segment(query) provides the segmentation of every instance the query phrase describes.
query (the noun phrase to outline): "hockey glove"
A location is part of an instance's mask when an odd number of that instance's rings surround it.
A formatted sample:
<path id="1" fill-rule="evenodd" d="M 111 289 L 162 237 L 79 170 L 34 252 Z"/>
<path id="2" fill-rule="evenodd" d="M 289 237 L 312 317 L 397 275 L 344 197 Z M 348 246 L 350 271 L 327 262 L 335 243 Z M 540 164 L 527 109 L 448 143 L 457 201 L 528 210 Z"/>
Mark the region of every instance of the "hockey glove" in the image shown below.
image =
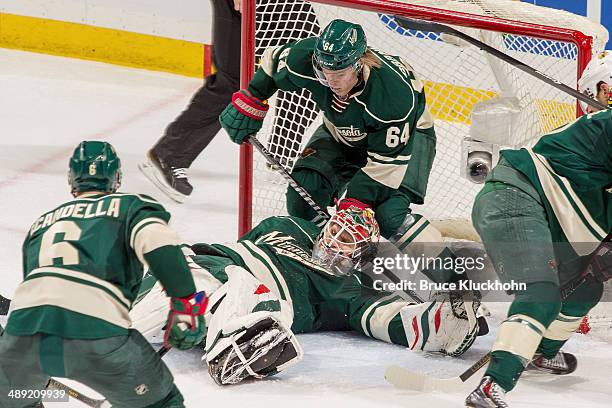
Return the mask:
<path id="1" fill-rule="evenodd" d="M 269 107 L 266 103 L 253 96 L 246 90 L 239 90 L 233 94 L 231 103 L 227 106 L 221 114 L 219 120 L 222 126 L 229 134 L 232 141 L 238 144 L 243 143 L 246 139 L 260 130 Z"/>
<path id="2" fill-rule="evenodd" d="M 202 342 L 206 334 L 206 326 L 204 316 L 208 303 L 208 298 L 205 292 L 201 291 L 186 297 L 180 298 L 172 297 L 170 301 L 170 312 L 169 312 L 164 340 L 164 346 L 169 347 L 173 346 L 183 350 L 190 349 Z"/>
<path id="3" fill-rule="evenodd" d="M 584 276 L 593 275 L 597 281 L 604 283 L 612 278 L 612 242 L 603 242 L 599 248 L 595 252 L 592 256 L 587 268 L 583 275 Z"/>

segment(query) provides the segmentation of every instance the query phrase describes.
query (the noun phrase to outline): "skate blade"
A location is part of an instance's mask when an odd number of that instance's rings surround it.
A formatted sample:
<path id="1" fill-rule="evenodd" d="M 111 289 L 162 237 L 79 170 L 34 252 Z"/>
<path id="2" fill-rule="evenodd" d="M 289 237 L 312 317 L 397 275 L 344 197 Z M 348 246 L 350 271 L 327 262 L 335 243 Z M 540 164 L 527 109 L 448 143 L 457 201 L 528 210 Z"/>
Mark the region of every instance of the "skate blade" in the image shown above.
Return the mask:
<path id="1" fill-rule="evenodd" d="M 147 162 L 142 162 L 138 164 L 138 167 L 141 172 L 150 181 L 160 190 L 170 198 L 174 201 L 181 204 L 186 200 L 188 196 L 176 191 L 169 185 L 165 179 L 153 165 Z"/>

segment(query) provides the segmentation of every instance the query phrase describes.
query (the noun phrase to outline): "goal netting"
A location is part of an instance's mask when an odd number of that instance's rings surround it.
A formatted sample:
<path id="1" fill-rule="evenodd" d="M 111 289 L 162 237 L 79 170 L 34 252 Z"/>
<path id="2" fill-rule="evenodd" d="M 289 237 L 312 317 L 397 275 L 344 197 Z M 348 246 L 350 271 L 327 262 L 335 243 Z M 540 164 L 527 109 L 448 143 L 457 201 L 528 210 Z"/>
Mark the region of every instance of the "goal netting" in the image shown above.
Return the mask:
<path id="1" fill-rule="evenodd" d="M 470 134 L 474 109 L 497 100 L 511 101 L 516 110 L 512 120 L 506 123 L 504 146 L 529 146 L 543 134 L 575 118 L 577 114 L 576 99 L 477 48 L 449 35 L 403 28 L 398 22 L 396 15 L 448 24 L 571 87 L 576 87 L 578 77 L 594 53 L 602 52 L 608 39 L 606 29 L 582 16 L 512 0 L 404 0 L 392 1 L 370 0 L 247 0 L 255 5 L 255 19 L 249 18 L 249 13 L 243 14 L 245 32 L 254 36 L 254 43 L 243 43 L 243 71 L 248 72 L 254 69 L 250 61 L 257 61 L 265 48 L 316 35 L 333 19 L 340 18 L 361 24 L 365 31 L 369 46 L 405 58 L 424 79 L 428 105 L 435 119 L 437 150 L 424 205 L 412 209 L 436 222 L 445 235 L 460 238 L 476 239 L 471 228 L 470 214 L 474 196 L 482 186 L 471 182 L 459 175 L 466 163 L 462 155 L 462 143 Z M 306 91 L 297 93 L 281 91 L 269 101 L 271 108 L 257 137 L 290 171 L 297 156 L 312 133 L 321 123 L 321 115 Z M 241 168 L 240 235 L 266 216 L 286 214 L 285 198 L 286 182 L 258 153 L 250 154 L 250 147 L 243 147 Z"/>

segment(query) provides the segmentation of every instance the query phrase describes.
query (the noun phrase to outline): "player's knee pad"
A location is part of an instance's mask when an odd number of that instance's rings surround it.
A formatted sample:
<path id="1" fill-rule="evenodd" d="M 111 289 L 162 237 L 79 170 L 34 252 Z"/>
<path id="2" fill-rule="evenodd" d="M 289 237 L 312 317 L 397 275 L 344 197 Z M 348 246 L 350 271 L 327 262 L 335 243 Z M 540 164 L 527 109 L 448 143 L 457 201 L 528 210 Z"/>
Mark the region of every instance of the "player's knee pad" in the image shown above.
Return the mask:
<path id="1" fill-rule="evenodd" d="M 479 323 L 475 313 L 481 302 L 471 297 L 456 294 L 440 294 L 436 300 L 404 307 L 400 313 L 406 335 L 409 349 L 433 352 L 440 352 L 452 356 L 459 356 L 469 349 L 474 342 L 479 333 Z"/>
<path id="2" fill-rule="evenodd" d="M 243 326 L 231 332 L 223 333 L 215 342 L 205 356 L 208 366 L 209 374 L 218 385 L 225 385 L 236 384 L 246 379 L 259 379 L 276 374 L 298 363 L 303 358 L 303 352 L 301 347 L 291 330 L 270 314 L 266 312 L 252 315 L 243 320 Z"/>

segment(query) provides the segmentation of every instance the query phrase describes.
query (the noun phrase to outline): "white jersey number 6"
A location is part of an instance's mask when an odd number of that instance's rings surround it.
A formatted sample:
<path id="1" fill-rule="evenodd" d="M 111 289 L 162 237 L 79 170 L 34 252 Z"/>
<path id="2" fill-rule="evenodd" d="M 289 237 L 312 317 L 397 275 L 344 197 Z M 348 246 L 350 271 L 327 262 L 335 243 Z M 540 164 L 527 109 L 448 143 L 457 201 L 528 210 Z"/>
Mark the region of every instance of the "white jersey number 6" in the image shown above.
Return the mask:
<path id="1" fill-rule="evenodd" d="M 43 234 L 39 256 L 39 267 L 48 266 L 52 266 L 54 258 L 62 258 L 62 265 L 74 265 L 79 263 L 79 252 L 74 246 L 66 241 L 76 241 L 80 239 L 81 233 L 80 227 L 73 221 L 59 221 L 53 225 Z M 64 234 L 62 241 L 54 242 L 56 235 L 62 233 Z"/>

